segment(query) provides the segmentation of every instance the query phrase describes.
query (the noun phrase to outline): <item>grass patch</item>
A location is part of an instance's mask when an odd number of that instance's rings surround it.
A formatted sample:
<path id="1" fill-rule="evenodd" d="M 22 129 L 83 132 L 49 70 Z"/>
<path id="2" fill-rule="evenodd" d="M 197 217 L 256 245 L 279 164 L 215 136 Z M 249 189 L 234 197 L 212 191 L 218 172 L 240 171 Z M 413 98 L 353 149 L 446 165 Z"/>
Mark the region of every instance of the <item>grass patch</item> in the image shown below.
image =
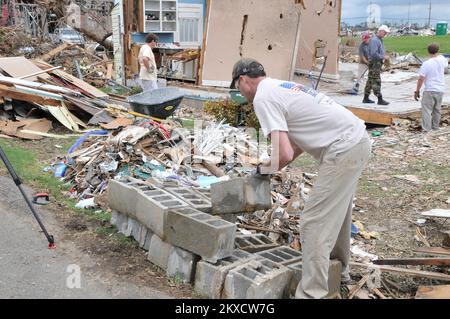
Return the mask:
<path id="1" fill-rule="evenodd" d="M 415 52 L 417 56 L 422 57 L 427 57 L 428 55 L 427 48 L 429 44 L 435 42 L 440 44 L 440 53 L 450 53 L 450 35 L 445 36 L 432 36 L 428 37 L 414 36 L 389 36 L 384 38 L 385 49 L 390 52 L 396 52 L 402 55 L 405 55 L 411 52 Z M 341 40 L 342 46 L 349 42 L 354 42 L 358 47 L 361 42 L 360 37 L 342 37 Z"/>
<path id="2" fill-rule="evenodd" d="M 48 165 L 48 159 L 42 159 L 39 155 L 44 156 L 41 152 L 31 147 L 27 147 L 18 145 L 13 141 L 6 140 L 0 140 L 0 145 L 4 151 L 20 179 L 26 184 L 31 186 L 42 192 L 44 191 L 49 193 L 51 198 L 51 202 L 58 203 L 63 207 L 68 209 L 72 212 L 101 222 L 110 221 L 110 214 L 105 212 L 96 213 L 95 210 L 80 209 L 75 207 L 77 202 L 63 194 L 63 192 L 69 191 L 71 186 L 62 182 L 49 173 L 43 171 L 44 167 Z M 10 177 L 9 173 L 2 162 L 0 165 L 0 174 Z M 65 143 L 62 147 L 61 152 L 63 153 L 67 151 L 73 143 L 73 141 Z"/>
<path id="3" fill-rule="evenodd" d="M 427 47 L 429 44 L 435 42 L 440 44 L 440 53 L 450 53 L 450 36 L 449 35 L 445 36 L 437 36 L 425 37 L 415 36 L 387 37 L 384 40 L 385 47 L 387 51 L 393 52 L 397 52 L 401 54 L 407 54 L 411 52 L 415 52 L 418 56 L 423 57 L 428 56 Z"/>
<path id="4" fill-rule="evenodd" d="M 376 182 L 368 180 L 368 178 L 364 176 L 362 176 L 359 181 L 358 186 L 358 197 L 369 197 L 373 199 L 374 198 L 384 198 L 386 194 L 386 193 Z"/>

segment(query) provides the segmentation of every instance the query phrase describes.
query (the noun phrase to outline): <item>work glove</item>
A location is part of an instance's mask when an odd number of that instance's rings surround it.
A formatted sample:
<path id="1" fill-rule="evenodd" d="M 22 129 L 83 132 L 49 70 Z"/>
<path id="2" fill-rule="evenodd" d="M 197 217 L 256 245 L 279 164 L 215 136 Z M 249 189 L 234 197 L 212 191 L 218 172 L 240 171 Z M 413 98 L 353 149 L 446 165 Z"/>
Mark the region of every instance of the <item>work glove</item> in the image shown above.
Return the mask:
<path id="1" fill-rule="evenodd" d="M 414 97 L 416 101 L 419 101 L 420 97 L 420 91 L 415 91 L 414 93 Z"/>

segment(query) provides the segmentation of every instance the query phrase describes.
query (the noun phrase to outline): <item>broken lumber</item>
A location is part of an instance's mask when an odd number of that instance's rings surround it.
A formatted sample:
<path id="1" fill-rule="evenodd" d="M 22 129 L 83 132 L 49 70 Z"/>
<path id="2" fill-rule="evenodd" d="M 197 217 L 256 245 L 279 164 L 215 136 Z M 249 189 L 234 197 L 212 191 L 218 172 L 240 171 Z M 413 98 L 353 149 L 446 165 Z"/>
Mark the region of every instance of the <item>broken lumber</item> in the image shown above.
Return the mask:
<path id="1" fill-rule="evenodd" d="M 27 92 L 20 92 L 14 88 L 13 88 L 0 84 L 0 96 L 9 98 L 15 100 L 46 105 L 56 106 L 60 106 L 61 102 L 55 99 L 49 97 L 45 97 L 34 94 Z"/>
<path id="2" fill-rule="evenodd" d="M 416 270 L 389 266 L 369 264 L 360 263 L 356 262 L 351 262 L 350 265 L 355 267 L 372 268 L 377 268 L 382 271 L 400 274 L 407 275 L 415 277 L 426 278 L 445 281 L 450 281 L 450 276 L 442 273 L 423 271 Z"/>
<path id="3" fill-rule="evenodd" d="M 450 249 L 445 248 L 441 247 L 422 247 L 415 249 L 414 252 L 421 253 L 423 253 L 433 255 L 441 255 L 450 256 Z"/>
<path id="4" fill-rule="evenodd" d="M 381 299 L 387 299 L 387 297 L 382 294 L 380 290 L 377 288 L 372 289 L 372 291 Z"/>
<path id="5" fill-rule="evenodd" d="M 211 172 L 214 176 L 218 177 L 222 177 L 226 175 L 222 170 L 212 163 L 208 161 L 204 160 L 203 159 L 202 164 L 209 172 Z"/>
<path id="6" fill-rule="evenodd" d="M 82 90 L 82 91 L 87 93 L 89 96 L 97 98 L 104 98 L 108 97 L 108 95 L 87 83 L 73 76 L 72 75 L 60 70 L 55 70 L 51 73 L 61 78 Z"/>
<path id="7" fill-rule="evenodd" d="M 61 52 L 75 45 L 67 42 L 66 42 L 61 45 L 47 53 L 41 56 L 39 59 L 45 62 L 47 62 L 55 56 Z"/>
<path id="8" fill-rule="evenodd" d="M 366 274 L 350 292 L 349 291 L 348 299 L 353 299 L 354 295 L 359 291 L 368 280 L 370 276 L 370 274 Z"/>
<path id="9" fill-rule="evenodd" d="M 416 299 L 450 299 L 450 285 L 440 285 L 438 286 L 420 286 L 417 291 L 415 298 Z"/>
<path id="10" fill-rule="evenodd" d="M 46 73 L 47 73 L 54 70 L 60 69 L 63 67 L 61 66 L 56 66 L 58 67 L 54 67 L 47 69 L 35 72 L 28 75 L 22 76 L 17 78 L 20 79 L 25 79 Z"/>
<path id="11" fill-rule="evenodd" d="M 0 76 L 0 83 L 17 85 L 38 89 L 45 91 L 56 92 L 56 93 L 72 95 L 76 95 L 79 93 L 72 90 L 63 87 L 36 82 L 13 78 L 10 77 Z"/>
<path id="12" fill-rule="evenodd" d="M 373 261 L 374 264 L 381 265 L 428 265 L 445 266 L 449 266 L 450 264 L 450 258 L 390 258 L 386 259 L 381 259 Z"/>

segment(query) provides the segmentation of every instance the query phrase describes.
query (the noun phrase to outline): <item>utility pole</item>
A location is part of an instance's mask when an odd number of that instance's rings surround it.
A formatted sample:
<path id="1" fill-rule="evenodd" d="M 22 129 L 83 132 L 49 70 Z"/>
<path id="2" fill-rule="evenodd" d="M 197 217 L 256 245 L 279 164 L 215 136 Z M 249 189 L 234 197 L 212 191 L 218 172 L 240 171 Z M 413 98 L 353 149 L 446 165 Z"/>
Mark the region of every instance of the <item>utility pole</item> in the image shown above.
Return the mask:
<path id="1" fill-rule="evenodd" d="M 410 15 L 411 1 L 409 1 L 408 10 L 408 28 L 410 28 Z"/>
<path id="2" fill-rule="evenodd" d="M 431 0 L 429 6 L 429 11 L 428 24 L 428 28 L 431 28 L 431 17 L 432 5 Z"/>

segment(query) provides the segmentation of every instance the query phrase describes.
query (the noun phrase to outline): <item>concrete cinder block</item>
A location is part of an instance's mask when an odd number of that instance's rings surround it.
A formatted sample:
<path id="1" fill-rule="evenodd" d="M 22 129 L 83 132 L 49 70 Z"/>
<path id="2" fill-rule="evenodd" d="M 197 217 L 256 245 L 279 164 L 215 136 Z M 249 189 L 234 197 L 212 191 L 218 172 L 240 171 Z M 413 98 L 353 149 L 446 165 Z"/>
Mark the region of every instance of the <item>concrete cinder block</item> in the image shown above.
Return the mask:
<path id="1" fill-rule="evenodd" d="M 260 177 L 245 177 L 217 183 L 211 185 L 211 197 L 213 214 L 241 213 L 252 212 L 259 210 L 266 210 L 272 207 L 270 179 L 267 175 Z"/>
<path id="2" fill-rule="evenodd" d="M 204 198 L 204 196 L 193 188 L 181 187 L 168 187 L 164 189 L 173 195 L 179 198 L 185 202 L 190 206 L 198 210 L 206 213 L 210 213 L 212 209 L 211 201 Z"/>
<path id="3" fill-rule="evenodd" d="M 197 263 L 200 257 L 194 254 L 182 249 L 178 247 L 173 246 L 168 259 L 167 276 L 176 278 L 181 280 L 186 283 L 191 283 L 195 277 Z"/>
<path id="4" fill-rule="evenodd" d="M 277 263 L 281 264 L 285 266 L 298 262 L 302 260 L 302 254 L 301 252 L 291 248 L 288 246 L 282 246 L 274 248 L 267 250 L 261 251 L 256 254 Z"/>
<path id="5" fill-rule="evenodd" d="M 203 197 L 209 201 L 211 201 L 211 189 L 209 188 L 194 188 L 197 192 L 201 194 Z"/>
<path id="6" fill-rule="evenodd" d="M 218 260 L 231 256 L 233 252 L 236 229 L 236 225 L 223 220 L 215 216 L 210 215 L 188 207 L 189 208 L 174 209 L 170 210 L 167 216 L 167 221 L 165 231 L 167 241 L 176 246 L 197 254 L 207 261 L 214 263 Z"/>
<path id="7" fill-rule="evenodd" d="M 108 185 L 108 205 L 112 210 L 116 210 L 121 213 L 131 217 L 135 217 L 135 213 L 137 198 L 139 192 L 144 191 L 155 189 L 153 186 L 145 184 L 144 182 L 128 177 L 126 177 L 120 180 L 116 180 L 110 179 Z"/>
<path id="8" fill-rule="evenodd" d="M 173 246 L 168 243 L 164 241 L 157 235 L 152 235 L 150 243 L 148 253 L 148 260 L 157 266 L 165 270 L 167 270 L 170 253 L 173 247 Z"/>
<path id="9" fill-rule="evenodd" d="M 330 260 L 330 265 L 328 275 L 328 288 L 329 292 L 326 298 L 334 298 L 340 294 L 341 276 L 342 266 L 341 262 L 337 260 Z M 288 268 L 292 270 L 292 278 L 287 290 L 287 297 L 291 297 L 295 296 L 296 291 L 297 287 L 301 280 L 302 276 L 302 261 L 289 265 Z"/>
<path id="10" fill-rule="evenodd" d="M 134 220 L 131 232 L 131 236 L 139 243 L 139 247 L 144 249 L 148 251 L 148 249 L 150 246 L 150 241 L 153 235 L 153 232 L 138 221 Z"/>
<path id="11" fill-rule="evenodd" d="M 110 179 L 108 183 L 108 204 L 110 208 L 128 216 L 134 216 L 134 205 L 136 202 L 137 190 L 132 186 L 136 184 L 128 181 L 119 181 Z"/>
<path id="12" fill-rule="evenodd" d="M 127 232 L 128 224 L 128 216 L 124 214 L 117 211 L 113 210 L 112 215 L 110 222 L 113 225 L 117 228 L 118 232 L 124 234 Z"/>
<path id="13" fill-rule="evenodd" d="M 285 266 L 273 262 L 258 255 L 256 258 L 229 271 L 226 277 L 223 291 L 222 298 L 227 299 L 281 299 L 284 295 L 291 276 L 291 270 Z"/>
<path id="14" fill-rule="evenodd" d="M 269 238 L 269 237 L 263 234 L 252 234 L 250 235 L 237 235 L 235 241 L 236 248 L 241 249 L 250 253 L 254 253 L 273 248 L 280 246 Z"/>
<path id="15" fill-rule="evenodd" d="M 167 218 L 167 214 L 170 209 L 175 208 L 187 207 L 187 204 L 166 191 L 159 189 L 153 189 L 155 190 L 143 191 L 138 194 L 136 206 L 136 217 L 143 225 L 151 230 L 155 234 L 164 240 L 166 237 L 164 229 Z"/>
<path id="16" fill-rule="evenodd" d="M 230 270 L 249 261 L 256 256 L 241 250 L 234 250 L 232 256 L 220 260 L 213 264 L 203 260 L 198 262 L 196 271 L 194 288 L 196 292 L 204 296 L 214 299 L 220 299 L 222 295 L 222 291 L 226 276 Z"/>

